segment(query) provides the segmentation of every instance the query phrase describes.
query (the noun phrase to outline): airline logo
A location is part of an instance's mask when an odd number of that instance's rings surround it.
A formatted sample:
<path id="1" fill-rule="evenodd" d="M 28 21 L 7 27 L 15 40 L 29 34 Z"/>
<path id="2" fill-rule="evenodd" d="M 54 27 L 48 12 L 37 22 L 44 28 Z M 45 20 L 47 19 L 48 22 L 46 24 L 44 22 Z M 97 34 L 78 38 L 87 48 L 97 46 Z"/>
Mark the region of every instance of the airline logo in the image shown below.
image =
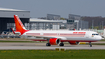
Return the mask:
<path id="1" fill-rule="evenodd" d="M 21 33 L 21 35 L 26 32 L 30 30 L 26 30 L 21 21 L 17 15 L 14 15 L 14 19 L 16 28 L 16 32 L 17 31 Z"/>
<path id="2" fill-rule="evenodd" d="M 73 32 L 73 34 L 85 34 L 87 32 Z"/>
<path id="3" fill-rule="evenodd" d="M 21 27 L 24 27 L 22 28 L 26 30 L 24 26 L 18 16 L 16 14 L 16 16 L 15 20 L 16 18 L 15 22 L 19 21 L 18 22 Z"/>

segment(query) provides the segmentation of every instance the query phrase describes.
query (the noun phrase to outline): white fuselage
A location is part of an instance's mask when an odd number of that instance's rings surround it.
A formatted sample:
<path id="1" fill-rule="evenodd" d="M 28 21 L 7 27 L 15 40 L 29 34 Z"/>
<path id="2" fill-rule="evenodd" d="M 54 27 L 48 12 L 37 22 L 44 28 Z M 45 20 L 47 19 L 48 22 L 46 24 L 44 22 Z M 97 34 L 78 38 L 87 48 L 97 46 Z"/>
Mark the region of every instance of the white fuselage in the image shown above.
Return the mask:
<path id="1" fill-rule="evenodd" d="M 67 31 L 67 30 L 64 31 L 64 30 L 31 30 L 24 33 L 23 35 L 30 35 L 30 36 L 35 36 L 35 37 L 43 37 L 43 38 L 46 38 L 47 37 L 47 38 L 58 38 L 62 40 L 79 41 L 80 42 L 80 41 L 84 41 L 84 42 L 86 41 L 89 42 L 89 41 L 93 41 L 94 42 L 94 41 L 98 41 L 101 40 L 101 36 L 100 35 L 95 35 L 95 34 L 98 34 L 98 33 L 92 31 Z M 94 35 L 93 35 L 94 34 Z"/>

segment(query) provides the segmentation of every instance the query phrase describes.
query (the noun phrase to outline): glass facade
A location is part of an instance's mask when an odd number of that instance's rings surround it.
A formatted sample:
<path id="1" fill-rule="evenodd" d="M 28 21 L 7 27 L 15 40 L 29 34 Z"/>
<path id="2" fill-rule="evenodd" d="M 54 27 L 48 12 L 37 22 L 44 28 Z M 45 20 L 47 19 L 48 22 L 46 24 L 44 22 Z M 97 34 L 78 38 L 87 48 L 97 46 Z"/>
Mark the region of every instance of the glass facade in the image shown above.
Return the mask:
<path id="1" fill-rule="evenodd" d="M 60 15 L 48 14 L 47 15 L 47 19 L 50 20 L 60 20 Z"/>
<path id="2" fill-rule="evenodd" d="M 1 33 L 5 30 L 12 28 L 14 28 L 15 30 L 14 18 L 0 18 L 0 33 Z M 23 23 L 28 23 L 29 22 L 29 18 L 21 18 L 22 23 L 25 24 Z"/>
<path id="3" fill-rule="evenodd" d="M 67 23 L 70 24 L 74 23 L 74 20 L 67 20 Z"/>
<path id="4" fill-rule="evenodd" d="M 48 30 L 46 29 L 52 30 L 53 29 L 53 25 L 61 26 L 60 25 L 60 23 L 50 23 L 46 22 L 48 23 L 44 22 L 32 22 L 28 23 L 25 23 L 25 25 L 26 29 L 33 30 L 42 30 L 40 29 L 44 30 Z M 60 29 L 60 27 L 58 27 L 54 30 Z"/>
<path id="5" fill-rule="evenodd" d="M 81 18 L 81 16 L 79 15 L 69 14 L 69 19 L 74 20 L 80 20 Z"/>
<path id="6" fill-rule="evenodd" d="M 7 23 L 7 29 L 14 28 L 15 28 L 15 23 Z"/>

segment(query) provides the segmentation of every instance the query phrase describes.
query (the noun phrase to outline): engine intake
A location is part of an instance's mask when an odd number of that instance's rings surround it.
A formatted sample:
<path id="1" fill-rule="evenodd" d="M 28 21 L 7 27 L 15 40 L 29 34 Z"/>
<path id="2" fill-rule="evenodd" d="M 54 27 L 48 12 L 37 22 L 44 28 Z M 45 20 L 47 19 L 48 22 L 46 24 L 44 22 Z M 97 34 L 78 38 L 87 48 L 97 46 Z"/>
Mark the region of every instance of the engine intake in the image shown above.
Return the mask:
<path id="1" fill-rule="evenodd" d="M 50 45 L 55 45 L 59 44 L 60 40 L 57 38 L 51 38 L 49 41 Z"/>
<path id="2" fill-rule="evenodd" d="M 68 42 L 72 45 L 78 45 L 80 43 L 75 41 L 74 41 L 70 41 Z"/>

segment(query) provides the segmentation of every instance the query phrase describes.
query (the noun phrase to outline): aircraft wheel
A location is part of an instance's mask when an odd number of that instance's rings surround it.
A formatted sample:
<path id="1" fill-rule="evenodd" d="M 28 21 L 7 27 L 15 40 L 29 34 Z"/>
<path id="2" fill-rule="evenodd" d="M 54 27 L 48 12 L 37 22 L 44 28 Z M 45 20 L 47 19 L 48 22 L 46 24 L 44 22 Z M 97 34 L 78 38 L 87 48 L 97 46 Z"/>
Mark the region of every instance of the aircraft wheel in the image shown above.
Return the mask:
<path id="1" fill-rule="evenodd" d="M 92 45 L 89 46 L 92 47 Z"/>
<path id="2" fill-rule="evenodd" d="M 50 43 L 46 43 L 46 46 L 51 46 Z"/>
<path id="3" fill-rule="evenodd" d="M 90 41 L 89 44 L 91 48 L 92 46 L 91 42 Z"/>
<path id="4" fill-rule="evenodd" d="M 64 46 L 64 43 L 60 43 L 59 46 Z"/>

